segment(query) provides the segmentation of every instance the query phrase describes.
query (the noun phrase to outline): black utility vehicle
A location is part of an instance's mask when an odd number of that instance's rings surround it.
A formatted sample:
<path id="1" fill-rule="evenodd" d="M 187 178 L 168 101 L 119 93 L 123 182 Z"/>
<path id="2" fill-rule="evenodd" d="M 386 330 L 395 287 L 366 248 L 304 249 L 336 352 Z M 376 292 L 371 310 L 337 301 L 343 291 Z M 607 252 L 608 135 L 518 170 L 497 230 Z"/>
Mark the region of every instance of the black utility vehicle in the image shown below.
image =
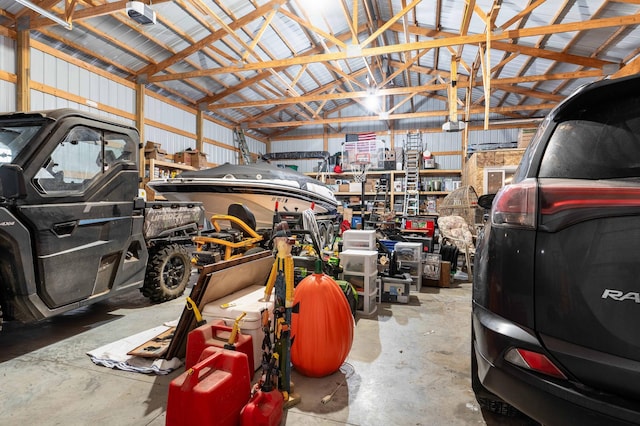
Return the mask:
<path id="1" fill-rule="evenodd" d="M 139 195 L 139 135 L 136 128 L 75 110 L 64 109 L 31 113 L 0 114 L 0 329 L 3 317 L 28 322 L 50 317 L 109 297 L 122 291 L 139 288 L 153 301 L 159 302 L 177 297 L 183 293 L 189 279 L 191 262 L 187 247 L 192 245 L 191 236 L 197 234 L 203 221 L 203 209 L 198 203 L 146 202 Z"/>
<path id="2" fill-rule="evenodd" d="M 587 425 L 640 424 L 640 332 L 635 328 L 640 322 L 640 77 L 595 82 L 581 88 L 552 111 L 540 126 L 525 154 L 511 183 L 496 194 L 482 196 L 478 204 L 490 210 L 488 221 L 478 239 L 473 280 L 472 336 L 472 385 L 479 403 L 492 411 L 513 412 L 513 407 L 545 425 Z"/>

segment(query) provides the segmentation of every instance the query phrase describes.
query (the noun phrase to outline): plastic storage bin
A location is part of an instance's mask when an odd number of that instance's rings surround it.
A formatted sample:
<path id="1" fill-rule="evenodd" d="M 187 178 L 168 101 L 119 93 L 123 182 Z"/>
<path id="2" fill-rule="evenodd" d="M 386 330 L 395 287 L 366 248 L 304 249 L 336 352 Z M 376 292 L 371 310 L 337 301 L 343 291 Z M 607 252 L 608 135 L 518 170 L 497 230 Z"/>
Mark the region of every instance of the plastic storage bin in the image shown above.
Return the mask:
<path id="1" fill-rule="evenodd" d="M 410 295 L 410 288 L 412 283 L 412 279 L 410 275 L 405 273 L 405 274 L 399 276 L 389 277 L 385 276 L 381 277 L 381 301 L 384 302 L 408 303 Z"/>
<path id="2" fill-rule="evenodd" d="M 343 241 L 343 250 L 353 249 L 364 250 L 376 250 L 376 230 L 345 230 L 342 235 Z"/>
<path id="3" fill-rule="evenodd" d="M 396 256 L 398 261 L 421 261 L 422 257 L 422 243 L 406 242 L 398 242 L 395 246 L 395 250 Z"/>
<path id="4" fill-rule="evenodd" d="M 377 263 L 378 253 L 374 251 L 360 250 L 348 249 L 350 250 L 345 250 L 339 253 L 340 263 L 344 271 L 348 271 L 350 273 L 361 273 L 368 276 L 377 271 Z"/>
<path id="5" fill-rule="evenodd" d="M 378 296 L 378 283 L 377 274 L 373 274 L 365 277 L 363 274 L 350 275 L 348 272 L 344 272 L 343 277 L 344 280 L 349 282 L 355 287 L 358 294 L 358 304 L 360 304 L 360 300 L 362 300 L 362 306 L 358 308 L 365 315 L 371 315 L 376 311 L 377 307 L 376 301 Z"/>

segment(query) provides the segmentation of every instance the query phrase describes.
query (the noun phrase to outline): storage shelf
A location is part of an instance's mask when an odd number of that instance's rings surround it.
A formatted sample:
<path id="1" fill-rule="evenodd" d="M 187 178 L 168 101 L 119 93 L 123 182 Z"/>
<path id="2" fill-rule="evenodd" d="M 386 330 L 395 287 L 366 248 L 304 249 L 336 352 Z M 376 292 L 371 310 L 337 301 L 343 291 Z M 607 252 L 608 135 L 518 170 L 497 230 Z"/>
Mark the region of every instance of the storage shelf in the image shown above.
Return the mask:
<path id="1" fill-rule="evenodd" d="M 394 185 L 394 181 L 404 178 L 407 172 L 403 170 L 374 170 L 366 173 L 372 179 L 377 179 L 384 175 L 389 175 L 389 187 L 388 194 L 389 210 L 393 212 L 395 204 L 402 204 L 403 200 L 406 195 L 405 190 L 397 191 Z M 457 169 L 419 169 L 419 177 L 436 178 L 450 178 L 461 177 L 461 170 Z M 328 172 L 316 173 L 304 173 L 307 175 L 326 182 L 327 178 L 353 180 L 353 174 L 347 171 L 341 173 Z M 362 197 L 361 187 L 354 191 L 337 191 L 333 194 L 340 200 L 344 200 L 348 197 Z M 419 195 L 422 201 L 426 201 L 426 197 L 445 197 L 453 191 L 441 191 L 419 191 Z M 376 197 L 377 193 L 371 190 L 371 186 L 369 186 L 364 194 L 365 201 L 373 201 Z M 420 211 L 419 216 L 429 215 L 437 217 L 437 213 L 430 212 L 426 211 Z M 402 212 L 396 212 L 396 215 L 402 215 Z M 359 215 L 355 211 L 353 215 Z"/>
<path id="2" fill-rule="evenodd" d="M 155 167 L 170 169 L 187 170 L 197 170 L 192 166 L 181 163 L 176 163 L 162 160 L 152 159 L 146 159 L 146 167 L 148 167 L 150 171 Z"/>
<path id="3" fill-rule="evenodd" d="M 163 200 L 164 197 L 156 195 L 154 191 L 146 185 L 151 179 L 159 179 L 162 177 L 154 177 L 154 172 L 155 168 L 168 171 L 170 172 L 176 170 L 180 171 L 189 170 L 197 170 L 197 169 L 189 165 L 162 160 L 154 159 L 145 159 L 145 175 L 143 181 L 143 187 L 147 194 L 147 198 L 149 201 L 158 200 Z"/>

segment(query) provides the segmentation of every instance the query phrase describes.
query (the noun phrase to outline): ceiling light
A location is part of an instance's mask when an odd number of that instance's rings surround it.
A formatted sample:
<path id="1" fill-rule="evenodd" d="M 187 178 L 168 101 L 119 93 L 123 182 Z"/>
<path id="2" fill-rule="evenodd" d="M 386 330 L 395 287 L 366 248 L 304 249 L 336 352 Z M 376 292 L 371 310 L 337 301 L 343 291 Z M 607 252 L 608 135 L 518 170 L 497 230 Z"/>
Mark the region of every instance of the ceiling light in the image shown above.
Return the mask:
<path id="1" fill-rule="evenodd" d="M 366 105 L 369 110 L 375 112 L 379 110 L 379 104 L 378 106 L 379 96 L 377 95 L 377 91 L 375 88 L 371 88 L 367 90 L 368 94 L 365 100 Z"/>
<path id="2" fill-rule="evenodd" d="M 55 22 L 69 30 L 73 29 L 72 28 L 72 24 L 62 19 L 50 12 L 32 3 L 28 0 L 15 0 L 15 1 L 47 18 Z"/>

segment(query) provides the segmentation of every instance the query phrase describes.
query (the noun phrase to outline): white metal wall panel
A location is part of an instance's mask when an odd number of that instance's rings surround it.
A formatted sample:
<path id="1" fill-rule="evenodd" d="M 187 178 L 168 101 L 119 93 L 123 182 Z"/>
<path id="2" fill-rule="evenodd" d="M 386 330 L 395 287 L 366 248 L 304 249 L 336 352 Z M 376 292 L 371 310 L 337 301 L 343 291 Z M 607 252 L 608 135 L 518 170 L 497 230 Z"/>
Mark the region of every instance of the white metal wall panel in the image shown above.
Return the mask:
<path id="1" fill-rule="evenodd" d="M 0 112 L 12 112 L 16 110 L 16 99 L 17 95 L 16 90 L 16 85 L 13 83 L 0 80 L 0 94 L 2 94 L 0 97 Z"/>
<path id="2" fill-rule="evenodd" d="M 345 142 L 345 138 L 343 137 L 339 137 L 341 138 L 329 138 L 328 141 L 328 150 L 330 153 L 332 155 L 338 152 L 342 152 L 343 144 Z"/>
<path id="3" fill-rule="evenodd" d="M 82 97 L 94 102 L 123 110 L 129 113 L 135 113 L 135 90 L 110 79 L 84 69 L 36 49 L 31 49 L 31 80 Z M 43 105 L 51 105 L 52 103 L 43 99 Z M 57 101 L 52 105 L 60 105 Z"/>
<path id="4" fill-rule="evenodd" d="M 258 154 L 265 154 L 266 152 L 266 144 L 250 137 L 247 137 L 246 139 L 250 152 Z"/>
<path id="5" fill-rule="evenodd" d="M 196 115 L 192 113 L 163 102 L 154 97 L 149 96 L 145 96 L 145 118 L 158 122 L 171 127 L 195 134 L 196 132 Z"/>
<path id="6" fill-rule="evenodd" d="M 15 41 L 9 38 L 4 37 L 0 36 L 0 70 L 15 74 L 16 70 L 16 46 Z"/>
<path id="7" fill-rule="evenodd" d="M 80 96 L 81 95 L 80 88 L 80 68 L 73 64 L 70 64 L 68 69 L 67 82 L 68 82 L 67 91 L 72 94 Z"/>
<path id="8" fill-rule="evenodd" d="M 32 89 L 30 93 L 31 111 L 44 110 L 62 108 L 70 108 L 88 112 L 115 121 L 119 121 L 132 126 L 135 126 L 135 120 L 124 118 L 118 115 L 106 112 L 101 109 L 92 107 L 48 94 Z"/>
<path id="9" fill-rule="evenodd" d="M 206 119 L 205 118 L 203 125 L 204 138 L 209 139 L 228 146 L 228 149 L 215 145 L 204 143 L 203 150 L 207 155 L 208 162 L 218 164 L 230 163 L 233 164 L 240 164 L 239 153 L 235 149 L 233 130 Z M 247 144 L 251 153 L 265 153 L 265 144 L 246 136 Z"/>
<path id="10" fill-rule="evenodd" d="M 194 138 L 191 138 L 158 128 L 148 124 L 145 124 L 145 141 L 142 142 L 150 141 L 161 144 L 163 150 L 167 151 L 168 154 L 174 154 L 177 152 L 183 151 L 189 148 L 195 149 L 196 143 Z"/>
<path id="11" fill-rule="evenodd" d="M 69 68 L 71 64 L 52 57 L 47 58 L 47 62 L 52 61 L 55 68 L 55 72 L 52 77 L 53 77 L 53 82 L 52 86 L 62 91 L 69 92 Z M 46 75 L 48 73 L 45 71 Z"/>
<path id="12" fill-rule="evenodd" d="M 214 122 L 205 119 L 203 125 L 203 129 L 204 137 L 230 146 L 233 147 L 233 130 L 229 128 L 220 125 Z"/>

